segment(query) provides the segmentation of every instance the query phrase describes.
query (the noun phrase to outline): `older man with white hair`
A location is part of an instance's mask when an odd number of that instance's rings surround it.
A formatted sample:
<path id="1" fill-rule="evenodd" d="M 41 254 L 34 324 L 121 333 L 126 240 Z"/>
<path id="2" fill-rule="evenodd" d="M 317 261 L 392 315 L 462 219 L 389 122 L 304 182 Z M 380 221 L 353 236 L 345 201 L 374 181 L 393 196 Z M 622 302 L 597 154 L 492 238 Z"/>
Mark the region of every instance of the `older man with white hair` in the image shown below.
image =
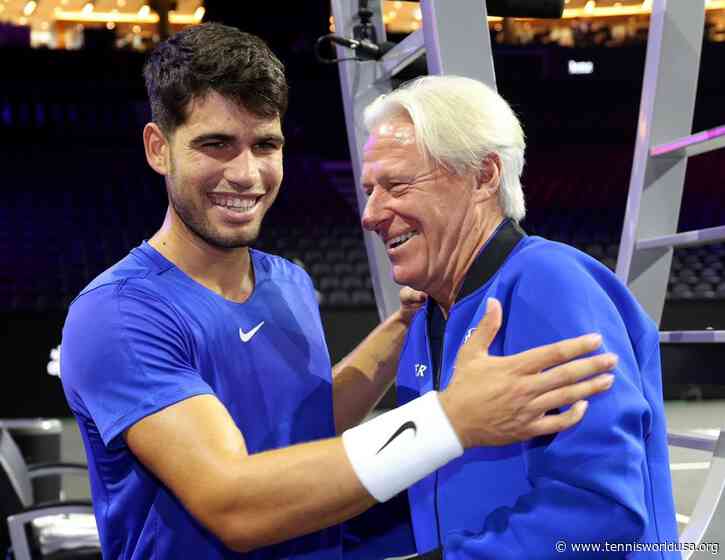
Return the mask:
<path id="1" fill-rule="evenodd" d="M 429 303 L 412 319 L 398 367 L 398 392 L 401 405 L 430 391 L 457 384 L 453 371 L 457 352 L 474 330 L 492 296 L 503 303 L 504 324 L 489 349 L 492 354 L 508 355 L 563 338 L 594 331 L 603 333 L 605 350 L 619 355 L 615 384 L 609 392 L 591 397 L 588 416 L 572 430 L 511 445 L 474 447 L 408 489 L 417 550 L 429 557 L 462 560 L 478 558 L 527 559 L 578 557 L 577 543 L 600 545 L 599 558 L 642 558 L 641 543 L 677 542 L 663 406 L 658 335 L 655 325 L 619 280 L 599 262 L 568 246 L 525 234 L 518 224 L 526 214 L 520 177 L 524 163 L 525 140 L 521 125 L 506 101 L 484 84 L 464 77 L 424 77 L 376 100 L 364 114 L 370 134 L 364 153 L 362 186 L 368 198 L 362 221 L 365 228 L 378 234 L 386 246 L 395 281 L 429 293 Z M 676 558 L 673 552 L 660 552 L 656 558 Z"/>

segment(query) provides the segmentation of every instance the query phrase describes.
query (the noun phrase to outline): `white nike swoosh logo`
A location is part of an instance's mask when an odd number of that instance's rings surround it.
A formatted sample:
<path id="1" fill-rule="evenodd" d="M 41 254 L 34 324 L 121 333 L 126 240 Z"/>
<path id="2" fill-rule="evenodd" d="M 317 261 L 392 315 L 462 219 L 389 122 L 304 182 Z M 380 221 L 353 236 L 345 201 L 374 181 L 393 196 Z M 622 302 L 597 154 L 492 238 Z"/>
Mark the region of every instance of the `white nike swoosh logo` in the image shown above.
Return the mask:
<path id="1" fill-rule="evenodd" d="M 239 327 L 239 336 L 241 341 L 245 343 L 249 341 L 264 324 L 264 321 L 262 321 L 248 332 L 246 333 Z"/>

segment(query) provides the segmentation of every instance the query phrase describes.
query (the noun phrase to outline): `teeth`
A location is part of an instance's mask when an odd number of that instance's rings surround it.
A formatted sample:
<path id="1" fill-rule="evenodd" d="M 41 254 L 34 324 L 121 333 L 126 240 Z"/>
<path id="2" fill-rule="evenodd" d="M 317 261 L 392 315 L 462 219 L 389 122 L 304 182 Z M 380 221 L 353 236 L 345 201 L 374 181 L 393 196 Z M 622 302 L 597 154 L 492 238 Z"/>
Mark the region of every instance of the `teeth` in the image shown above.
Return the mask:
<path id="1" fill-rule="evenodd" d="M 391 239 L 387 243 L 387 248 L 391 249 L 399 246 L 414 236 L 419 232 L 416 231 L 412 231 L 405 234 L 396 237 Z"/>
<path id="2" fill-rule="evenodd" d="M 220 197 L 218 198 L 212 196 L 212 203 L 218 206 L 243 212 L 248 211 L 254 208 L 260 198 L 252 199 L 248 199 Z"/>

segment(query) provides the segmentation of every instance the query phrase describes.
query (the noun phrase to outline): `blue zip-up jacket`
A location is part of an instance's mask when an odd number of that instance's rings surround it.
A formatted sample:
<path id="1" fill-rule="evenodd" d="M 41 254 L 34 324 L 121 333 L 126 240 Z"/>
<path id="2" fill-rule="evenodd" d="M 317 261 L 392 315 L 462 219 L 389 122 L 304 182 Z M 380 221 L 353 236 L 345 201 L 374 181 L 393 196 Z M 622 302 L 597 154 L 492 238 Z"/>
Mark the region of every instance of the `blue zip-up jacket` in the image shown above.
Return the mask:
<path id="1" fill-rule="evenodd" d="M 488 351 L 493 355 L 509 355 L 566 338 L 597 331 L 603 335 L 603 350 L 619 355 L 613 388 L 592 398 L 586 415 L 578 425 L 556 436 L 543 437 L 508 446 L 475 448 L 408 489 L 417 551 L 422 552 L 441 547 L 445 560 L 493 559 L 680 558 L 676 552 L 632 552 L 636 543 L 674 543 L 678 539 L 670 476 L 662 391 L 658 333 L 655 325 L 619 280 L 600 263 L 571 247 L 536 237 L 527 237 L 513 224 L 506 221 L 484 248 L 467 275 L 457 301 L 450 310 L 445 327 L 440 370 L 440 387 L 445 388 L 451 379 L 457 352 L 468 331 L 476 326 L 484 314 L 487 297 L 496 297 L 503 305 L 503 325 Z M 401 405 L 434 388 L 434 373 L 438 368 L 431 358 L 427 318 L 436 302 L 431 301 L 413 319 L 401 356 L 398 373 L 398 397 Z M 572 544 L 599 543 L 600 552 L 573 551 Z"/>

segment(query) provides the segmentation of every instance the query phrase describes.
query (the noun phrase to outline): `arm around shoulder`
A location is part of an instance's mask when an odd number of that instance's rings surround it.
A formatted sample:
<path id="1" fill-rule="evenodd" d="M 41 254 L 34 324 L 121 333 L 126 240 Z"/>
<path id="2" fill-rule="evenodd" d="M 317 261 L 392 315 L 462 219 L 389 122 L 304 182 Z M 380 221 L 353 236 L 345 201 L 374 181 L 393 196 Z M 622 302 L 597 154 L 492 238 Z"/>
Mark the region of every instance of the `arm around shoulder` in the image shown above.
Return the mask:
<path id="1" fill-rule="evenodd" d="M 148 468 L 178 497 L 193 516 L 203 524 L 230 548 L 242 552 L 290 539 L 334 524 L 357 514 L 371 506 L 374 501 L 360 483 L 351 468 L 340 439 L 325 440 L 252 455 L 248 455 L 244 439 L 223 405 L 213 395 L 203 395 L 182 401 L 140 421 L 127 430 L 125 438 L 134 455 Z"/>

